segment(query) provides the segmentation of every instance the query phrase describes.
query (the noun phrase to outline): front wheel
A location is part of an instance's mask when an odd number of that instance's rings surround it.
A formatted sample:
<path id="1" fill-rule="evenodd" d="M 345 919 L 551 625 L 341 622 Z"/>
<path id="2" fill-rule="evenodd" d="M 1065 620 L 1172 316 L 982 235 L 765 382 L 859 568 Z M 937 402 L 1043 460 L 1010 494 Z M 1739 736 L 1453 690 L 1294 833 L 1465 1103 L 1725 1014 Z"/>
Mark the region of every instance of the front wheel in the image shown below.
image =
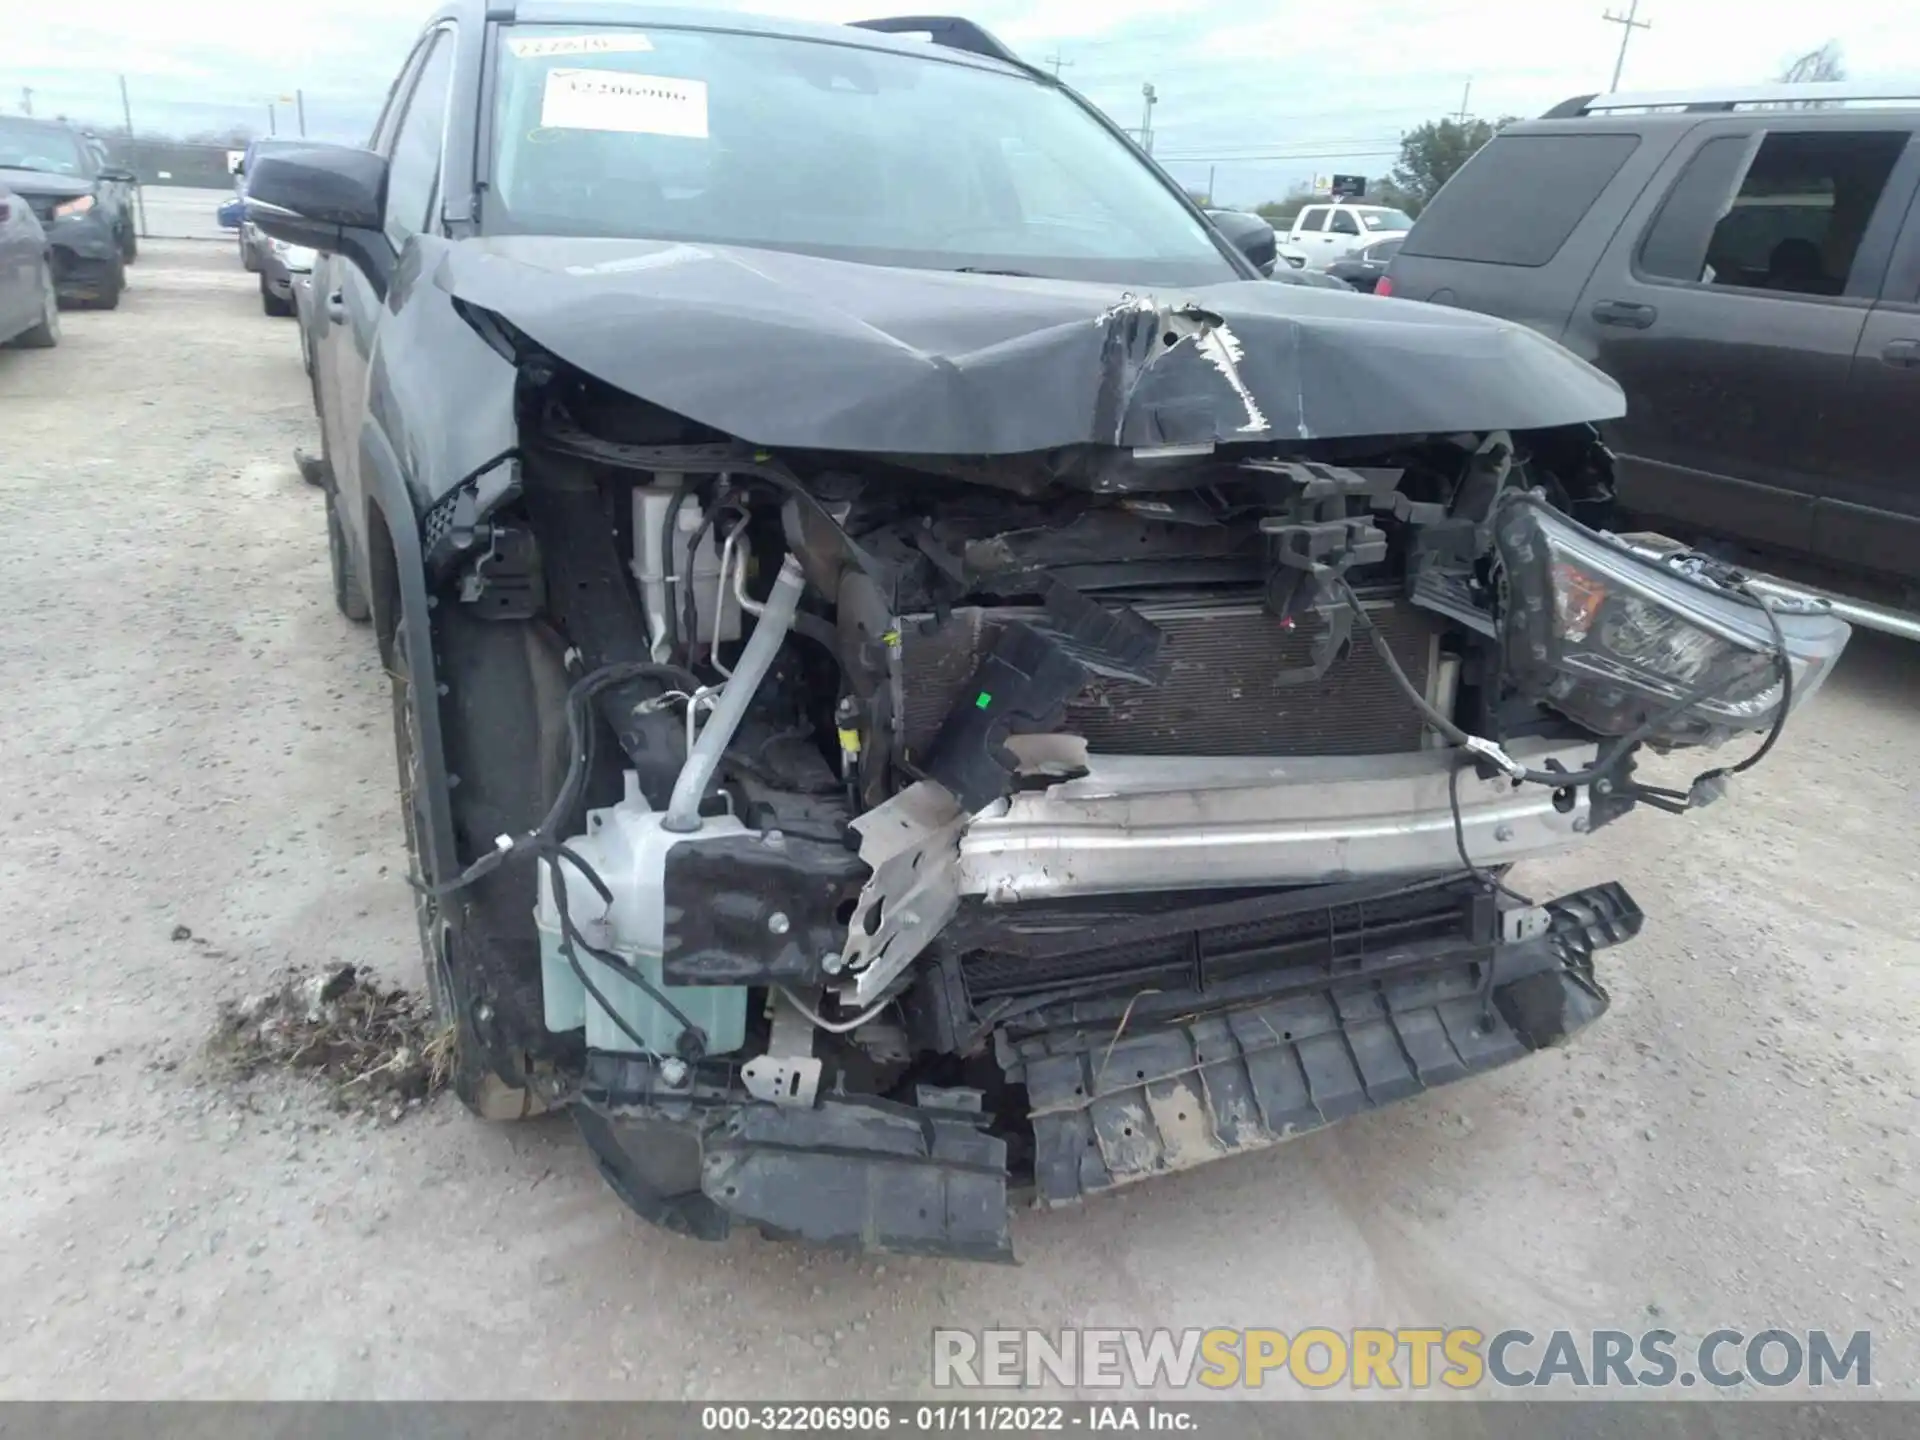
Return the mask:
<path id="1" fill-rule="evenodd" d="M 17 337 L 14 343 L 22 348 L 54 348 L 62 337 L 55 279 L 50 265 L 43 260 L 40 272 L 40 288 L 42 296 L 42 317 L 39 323 Z"/>
<path id="2" fill-rule="evenodd" d="M 261 301 L 263 312 L 268 316 L 276 318 L 285 318 L 294 314 L 294 307 L 290 301 L 281 298 L 273 292 L 264 273 L 259 283 Z"/>
<path id="3" fill-rule="evenodd" d="M 335 604 L 341 615 L 355 623 L 367 623 L 371 617 L 371 610 L 356 568 L 338 512 L 336 495 L 329 490 L 325 497 L 328 549 Z"/>
<path id="4" fill-rule="evenodd" d="M 138 236 L 133 226 L 129 224 L 122 237 L 121 246 L 121 253 L 124 264 L 131 265 L 137 261 L 139 251 Z"/>
<path id="5" fill-rule="evenodd" d="M 110 260 L 106 274 L 89 303 L 92 308 L 107 310 L 117 309 L 126 283 L 125 267 L 124 262 L 116 250 Z"/>

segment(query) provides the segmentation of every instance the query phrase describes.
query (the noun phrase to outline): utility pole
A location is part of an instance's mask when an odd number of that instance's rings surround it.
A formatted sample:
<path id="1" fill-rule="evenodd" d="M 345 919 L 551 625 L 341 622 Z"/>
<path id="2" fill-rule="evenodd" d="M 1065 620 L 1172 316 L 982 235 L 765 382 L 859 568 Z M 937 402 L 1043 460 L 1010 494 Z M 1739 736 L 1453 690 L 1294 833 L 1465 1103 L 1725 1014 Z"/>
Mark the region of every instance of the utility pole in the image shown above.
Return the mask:
<path id="1" fill-rule="evenodd" d="M 1215 166 L 1210 164 L 1207 191 L 1207 202 L 1210 207 L 1214 204 Z"/>
<path id="2" fill-rule="evenodd" d="M 296 89 L 295 100 L 298 119 L 298 129 L 301 137 L 305 139 L 306 133 L 304 111 L 304 99 L 303 90 Z"/>
<path id="3" fill-rule="evenodd" d="M 1469 78 L 1466 83 L 1463 92 L 1462 104 L 1456 116 L 1458 122 L 1464 126 L 1470 115 L 1470 98 L 1473 79 Z"/>
<path id="4" fill-rule="evenodd" d="M 1064 67 L 1070 67 L 1076 62 L 1066 59 L 1056 50 L 1055 54 L 1043 58 L 1042 63 L 1050 66 L 1056 78 L 1059 78 L 1060 70 Z"/>
<path id="5" fill-rule="evenodd" d="M 34 92 L 33 87 L 27 86 L 21 86 L 21 108 L 24 115 L 31 118 L 33 114 L 32 99 Z"/>
<path id="6" fill-rule="evenodd" d="M 128 89 L 124 74 L 118 76 L 123 108 L 123 116 L 127 138 L 127 159 L 129 167 L 137 175 L 134 133 Z M 134 187 L 135 217 L 140 236 L 144 238 L 149 235 L 144 206 L 144 189 L 137 181 Z"/>
<path id="7" fill-rule="evenodd" d="M 1623 16 L 1610 10 L 1604 13 L 1603 18 L 1606 22 L 1622 25 L 1622 39 L 1608 93 L 1617 92 L 1629 43 L 1635 29 L 1651 29 L 1650 22 L 1637 21 L 1638 0 L 1632 0 L 1628 12 Z"/>
<path id="8" fill-rule="evenodd" d="M 269 119 L 269 131 L 270 135 L 277 135 L 277 126 L 275 106 L 273 102 L 267 102 L 267 107 Z"/>
<path id="9" fill-rule="evenodd" d="M 1158 98 L 1153 84 L 1149 82 L 1142 85 L 1143 107 L 1143 121 L 1141 129 L 1142 147 L 1147 154 L 1151 155 L 1153 146 L 1152 112 Z"/>

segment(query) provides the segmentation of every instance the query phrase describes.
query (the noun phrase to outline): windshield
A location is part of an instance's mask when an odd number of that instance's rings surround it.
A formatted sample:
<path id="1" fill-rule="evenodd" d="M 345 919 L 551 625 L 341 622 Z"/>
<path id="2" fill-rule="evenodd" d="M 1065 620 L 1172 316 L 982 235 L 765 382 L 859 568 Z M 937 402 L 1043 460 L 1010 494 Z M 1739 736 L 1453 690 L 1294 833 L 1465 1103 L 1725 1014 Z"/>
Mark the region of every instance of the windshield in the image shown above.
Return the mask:
<path id="1" fill-rule="evenodd" d="M 1404 232 L 1412 229 L 1414 223 L 1411 217 L 1397 209 L 1381 208 L 1357 212 L 1362 223 L 1368 231 Z"/>
<path id="2" fill-rule="evenodd" d="M 74 135 L 62 127 L 0 116 L 0 167 L 77 176 L 87 175 L 89 169 L 84 152 Z"/>
<path id="3" fill-rule="evenodd" d="M 1043 83 L 948 60 L 784 37 L 665 29 L 522 25 L 505 28 L 499 54 L 494 150 L 483 227 L 487 233 L 639 237 L 785 249 L 881 264 L 1016 272 L 1065 278 L 1191 284 L 1238 277 L 1203 225 L 1135 155 L 1063 93 Z"/>

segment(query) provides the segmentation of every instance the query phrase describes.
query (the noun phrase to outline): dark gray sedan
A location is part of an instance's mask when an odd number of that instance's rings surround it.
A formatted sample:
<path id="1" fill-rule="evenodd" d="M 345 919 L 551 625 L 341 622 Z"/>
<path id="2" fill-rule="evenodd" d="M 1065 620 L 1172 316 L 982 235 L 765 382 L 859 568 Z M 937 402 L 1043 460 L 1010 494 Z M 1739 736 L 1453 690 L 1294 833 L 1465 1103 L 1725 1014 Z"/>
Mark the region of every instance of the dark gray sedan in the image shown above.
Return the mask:
<path id="1" fill-rule="evenodd" d="M 61 336 L 51 252 L 43 230 L 31 208 L 22 198 L 0 185 L 0 344 L 10 344 L 25 348 L 46 348 L 56 345 Z"/>

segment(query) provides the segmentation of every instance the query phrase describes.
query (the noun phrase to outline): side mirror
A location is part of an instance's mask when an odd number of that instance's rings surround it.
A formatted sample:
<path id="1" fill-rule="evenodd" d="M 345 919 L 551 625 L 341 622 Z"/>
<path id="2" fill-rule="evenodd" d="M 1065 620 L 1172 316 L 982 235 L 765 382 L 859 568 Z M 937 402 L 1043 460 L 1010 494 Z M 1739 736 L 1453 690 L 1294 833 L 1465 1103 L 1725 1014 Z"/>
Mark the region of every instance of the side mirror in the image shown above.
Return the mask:
<path id="1" fill-rule="evenodd" d="M 138 178 L 134 171 L 126 167 L 112 166 L 104 166 L 97 172 L 99 178 L 113 183 L 137 183 Z"/>
<path id="2" fill-rule="evenodd" d="M 1277 256 L 1277 241 L 1272 225 L 1258 214 L 1225 210 L 1212 210 L 1207 212 L 1213 223 L 1227 240 L 1239 250 L 1265 275 L 1272 275 Z"/>
<path id="3" fill-rule="evenodd" d="M 316 143 L 257 155 L 249 171 L 245 193 L 245 217 L 270 237 L 316 250 L 345 255 L 365 271 L 377 290 L 383 293 L 393 257 L 381 230 L 388 163 L 374 152 L 356 147 Z"/>

